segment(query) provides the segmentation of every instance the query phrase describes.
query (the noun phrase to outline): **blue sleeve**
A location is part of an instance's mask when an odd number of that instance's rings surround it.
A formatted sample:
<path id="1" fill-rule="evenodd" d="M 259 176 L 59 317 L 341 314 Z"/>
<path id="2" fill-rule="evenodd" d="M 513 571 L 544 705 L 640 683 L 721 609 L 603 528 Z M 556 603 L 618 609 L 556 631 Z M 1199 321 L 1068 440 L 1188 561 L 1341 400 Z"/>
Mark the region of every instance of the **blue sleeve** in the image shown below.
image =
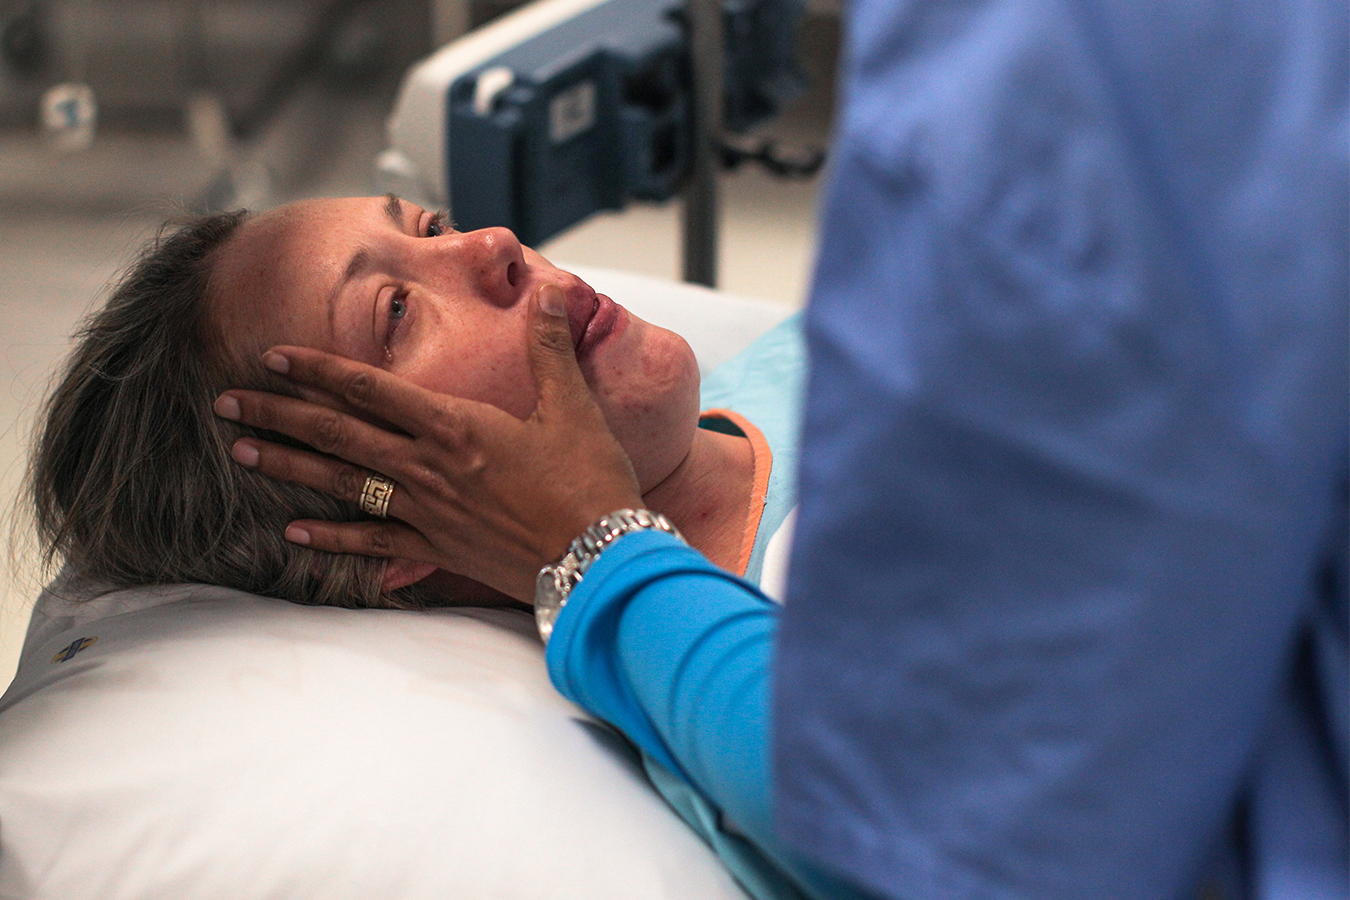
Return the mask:
<path id="1" fill-rule="evenodd" d="M 769 694 L 779 607 L 750 584 L 718 568 L 679 540 L 658 531 L 625 536 L 606 550 L 575 590 L 557 621 L 545 656 L 552 681 L 565 696 L 619 728 L 659 765 L 689 784 L 715 808 L 717 834 L 704 834 L 739 880 L 756 897 L 797 898 L 800 890 L 813 897 L 846 900 L 860 896 L 855 889 L 788 850 L 773 833 L 769 737 L 771 730 Z"/>
<path id="2" fill-rule="evenodd" d="M 546 653 L 551 678 L 565 696 L 619 728 L 652 757 L 713 799 L 735 826 L 761 846 L 771 845 L 768 694 L 778 607 L 752 586 L 713 566 L 703 556 L 671 536 L 658 532 L 630 534 L 609 547 L 581 581 L 558 619 Z"/>

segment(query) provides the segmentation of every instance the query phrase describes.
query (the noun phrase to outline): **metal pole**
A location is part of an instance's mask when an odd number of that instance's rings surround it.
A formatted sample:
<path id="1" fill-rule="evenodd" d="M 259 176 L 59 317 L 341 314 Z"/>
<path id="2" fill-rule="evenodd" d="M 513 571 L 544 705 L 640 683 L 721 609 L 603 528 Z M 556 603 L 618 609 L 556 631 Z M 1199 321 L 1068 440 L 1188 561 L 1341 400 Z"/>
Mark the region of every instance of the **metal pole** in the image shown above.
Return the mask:
<path id="1" fill-rule="evenodd" d="M 724 65 L 722 0 L 687 0 L 693 95 L 693 116 L 691 173 L 684 192 L 683 225 L 683 276 L 686 281 L 715 288 L 717 272 L 717 174 L 719 169 L 718 146 L 722 134 Z"/>

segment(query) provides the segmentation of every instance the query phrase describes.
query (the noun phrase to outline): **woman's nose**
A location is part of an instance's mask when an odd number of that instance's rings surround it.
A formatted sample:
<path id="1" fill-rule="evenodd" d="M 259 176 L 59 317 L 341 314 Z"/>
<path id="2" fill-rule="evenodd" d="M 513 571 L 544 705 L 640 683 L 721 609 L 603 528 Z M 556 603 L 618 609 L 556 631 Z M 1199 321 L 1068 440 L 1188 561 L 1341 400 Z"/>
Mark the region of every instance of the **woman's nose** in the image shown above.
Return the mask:
<path id="1" fill-rule="evenodd" d="M 527 265 L 521 244 L 512 231 L 503 227 L 491 227 L 464 233 L 460 237 L 460 264 L 466 267 L 466 273 L 493 303 L 504 306 L 511 306 L 519 299 L 525 279 Z"/>

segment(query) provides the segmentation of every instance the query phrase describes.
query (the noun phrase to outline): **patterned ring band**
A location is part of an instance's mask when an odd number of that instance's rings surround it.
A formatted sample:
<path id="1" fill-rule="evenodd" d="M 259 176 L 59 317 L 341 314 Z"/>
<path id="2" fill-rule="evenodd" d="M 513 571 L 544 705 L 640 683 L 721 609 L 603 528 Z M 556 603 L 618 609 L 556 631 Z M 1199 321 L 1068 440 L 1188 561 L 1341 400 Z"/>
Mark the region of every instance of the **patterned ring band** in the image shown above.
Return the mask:
<path id="1" fill-rule="evenodd" d="M 386 517 L 395 486 L 393 481 L 378 473 L 371 473 L 365 480 L 358 503 L 362 510 L 381 519 Z"/>

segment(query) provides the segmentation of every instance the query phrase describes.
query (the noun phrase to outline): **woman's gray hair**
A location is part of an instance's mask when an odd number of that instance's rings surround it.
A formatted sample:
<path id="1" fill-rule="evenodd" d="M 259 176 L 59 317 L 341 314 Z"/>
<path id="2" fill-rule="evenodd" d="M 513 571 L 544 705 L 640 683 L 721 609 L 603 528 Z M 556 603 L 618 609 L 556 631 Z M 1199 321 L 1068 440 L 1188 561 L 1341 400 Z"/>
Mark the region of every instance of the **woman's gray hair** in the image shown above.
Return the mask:
<path id="1" fill-rule="evenodd" d="M 274 481 L 231 461 L 230 447 L 247 429 L 214 416 L 212 402 L 226 388 L 286 389 L 259 365 L 240 358 L 213 328 L 210 303 L 214 259 L 249 215 L 239 211 L 207 216 L 164 228 L 117 284 L 104 308 L 89 316 L 76 337 L 77 344 L 43 410 L 30 461 L 28 485 L 45 562 L 61 559 L 80 576 L 115 586 L 192 582 L 217 584 L 301 603 L 354 607 L 415 608 L 423 605 L 416 589 L 383 592 L 384 560 L 326 553 L 291 544 L 282 537 L 287 522 L 300 517 L 346 521 L 365 517 L 354 505 L 300 486 Z"/>

